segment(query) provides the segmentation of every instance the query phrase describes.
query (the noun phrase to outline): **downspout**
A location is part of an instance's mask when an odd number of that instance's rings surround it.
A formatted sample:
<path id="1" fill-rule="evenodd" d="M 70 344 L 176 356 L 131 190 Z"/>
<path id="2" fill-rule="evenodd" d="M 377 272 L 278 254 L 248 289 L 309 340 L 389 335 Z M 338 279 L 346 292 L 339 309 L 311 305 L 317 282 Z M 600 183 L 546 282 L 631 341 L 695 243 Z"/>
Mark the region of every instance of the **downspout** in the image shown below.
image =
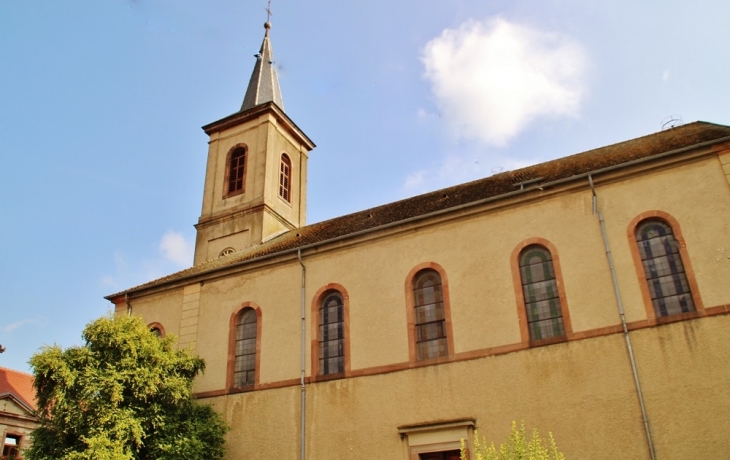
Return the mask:
<path id="1" fill-rule="evenodd" d="M 131 316 L 132 312 L 132 307 L 129 301 L 128 293 L 125 293 L 125 303 L 127 307 L 127 315 L 130 316 Z"/>
<path id="2" fill-rule="evenodd" d="M 298 173 L 299 175 L 298 202 L 298 221 L 297 226 L 300 227 L 305 226 L 304 221 L 302 209 L 302 195 L 304 192 L 304 186 L 303 181 L 304 177 L 304 172 L 302 168 L 303 164 L 303 155 L 301 144 L 299 150 L 299 169 Z"/>
<path id="3" fill-rule="evenodd" d="M 645 407 L 642 391 L 630 338 L 616 274 L 615 268 L 609 244 L 603 215 L 597 204 L 597 197 L 591 173 L 587 175 L 592 193 L 592 213 L 598 216 L 601 231 L 610 271 L 624 336 L 629 357 L 633 376 L 639 402 L 650 454 L 652 460 L 656 459 L 648 418 Z"/>
<path id="4" fill-rule="evenodd" d="M 300 247 L 297 252 L 298 261 L 302 268 L 301 285 L 301 372 L 300 376 L 301 394 L 301 402 L 300 439 L 300 460 L 305 460 L 305 431 L 306 409 L 306 392 L 305 381 L 306 361 L 305 357 L 306 353 L 306 320 L 305 297 L 306 275 L 306 268 L 302 260 Z"/>

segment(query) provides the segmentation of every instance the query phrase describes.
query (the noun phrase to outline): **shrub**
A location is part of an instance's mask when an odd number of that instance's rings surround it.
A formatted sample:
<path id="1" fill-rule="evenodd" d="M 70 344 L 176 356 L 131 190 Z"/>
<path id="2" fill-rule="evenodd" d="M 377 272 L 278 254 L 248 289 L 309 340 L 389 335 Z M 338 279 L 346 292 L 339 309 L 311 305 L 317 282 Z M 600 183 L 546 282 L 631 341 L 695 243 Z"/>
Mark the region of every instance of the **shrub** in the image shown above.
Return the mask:
<path id="1" fill-rule="evenodd" d="M 552 433 L 548 432 L 548 442 L 543 441 L 537 429 L 533 429 L 532 438 L 528 440 L 523 420 L 519 427 L 513 420 L 512 425 L 512 432 L 504 443 L 496 449 L 494 442 L 488 442 L 485 436 L 480 440 L 478 433 L 474 431 L 474 454 L 471 460 L 565 460 L 564 455 L 558 450 Z M 465 440 L 461 439 L 461 460 L 467 460 Z"/>

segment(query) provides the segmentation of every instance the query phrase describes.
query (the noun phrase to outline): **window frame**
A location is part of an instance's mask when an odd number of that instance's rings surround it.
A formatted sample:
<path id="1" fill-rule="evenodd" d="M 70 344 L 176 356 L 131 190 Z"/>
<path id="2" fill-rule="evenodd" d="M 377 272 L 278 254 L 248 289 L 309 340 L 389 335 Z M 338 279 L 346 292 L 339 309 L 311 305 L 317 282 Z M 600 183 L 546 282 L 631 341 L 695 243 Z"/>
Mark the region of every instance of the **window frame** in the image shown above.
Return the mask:
<path id="1" fill-rule="evenodd" d="M 229 332 L 228 355 L 226 382 L 226 387 L 232 392 L 242 392 L 254 390 L 258 388 L 260 384 L 261 347 L 262 333 L 262 312 L 260 307 L 253 302 L 242 302 L 232 313 L 230 317 Z M 254 384 L 240 387 L 235 386 L 236 337 L 238 317 L 247 309 L 252 309 L 256 315 L 256 345 L 254 371 Z"/>
<path id="2" fill-rule="evenodd" d="M 311 357 L 310 373 L 312 381 L 322 381 L 348 377 L 351 373 L 350 362 L 350 341 L 349 302 L 349 295 L 346 289 L 341 284 L 335 283 L 330 283 L 317 290 L 313 298 L 311 306 Z M 322 302 L 332 291 L 337 291 L 341 296 L 343 304 L 344 358 L 344 372 L 340 373 L 326 374 L 320 374 L 319 359 L 319 310 Z"/>
<path id="3" fill-rule="evenodd" d="M 693 317 L 702 311 L 704 307 L 691 263 L 690 257 L 686 247 L 686 243 L 679 222 L 669 213 L 659 210 L 650 210 L 637 215 L 629 224 L 627 228 L 627 236 L 641 294 L 645 309 L 646 317 L 651 322 L 658 323 L 684 317 Z M 639 246 L 636 240 L 636 229 L 647 220 L 661 220 L 671 228 L 675 238 L 679 243 L 679 252 L 690 289 L 690 293 L 694 303 L 695 311 L 658 317 L 656 316 L 641 257 Z"/>
<path id="4" fill-rule="evenodd" d="M 424 363 L 428 364 L 453 360 L 455 356 L 453 327 L 451 317 L 451 308 L 449 290 L 449 284 L 445 269 L 437 263 L 433 262 L 425 262 L 413 267 L 406 277 L 405 281 L 406 311 L 409 351 L 409 361 L 412 363 Z M 437 272 L 441 279 L 441 285 L 443 301 L 445 329 L 446 335 L 447 351 L 447 355 L 434 358 L 430 358 L 418 359 L 418 351 L 416 342 L 417 336 L 416 332 L 415 303 L 413 288 L 416 277 L 424 270 L 432 270 Z"/>
<path id="5" fill-rule="evenodd" d="M 22 460 L 21 453 L 22 455 L 22 449 L 26 447 L 24 441 L 25 435 L 11 430 L 7 430 L 3 438 L 2 450 L 0 450 L 0 455 L 7 455 L 9 459 L 11 454 L 16 453 L 17 455 L 15 458 Z M 15 445 L 5 443 L 7 442 L 7 438 L 13 438 L 17 441 Z"/>
<path id="6" fill-rule="evenodd" d="M 292 193 L 293 167 L 293 163 L 290 156 L 286 152 L 282 152 L 280 156 L 279 169 L 279 180 L 278 184 L 279 188 L 278 193 L 279 198 L 288 204 L 292 204 Z M 284 176 L 284 172 L 282 170 L 283 165 L 288 165 L 288 175 Z M 285 188 L 282 182 L 282 177 L 283 177 L 289 182 Z M 288 196 L 285 198 L 282 194 L 282 189 L 285 189 Z"/>
<path id="7" fill-rule="evenodd" d="M 562 273 L 559 254 L 556 247 L 549 240 L 539 237 L 532 237 L 522 241 L 513 249 L 511 257 L 511 265 L 520 333 L 522 342 L 532 347 L 567 341 L 573 333 L 569 307 L 565 290 L 565 285 Z M 550 252 L 552 259 L 563 321 L 564 332 L 563 336 L 534 340 L 530 336 L 526 306 L 523 290 L 522 279 L 520 267 L 520 259 L 524 249 L 534 245 L 540 245 Z"/>
<path id="8" fill-rule="evenodd" d="M 225 164 L 225 171 L 223 185 L 223 199 L 239 195 L 245 193 L 248 169 L 249 150 L 246 144 L 240 143 L 231 147 L 226 155 Z M 239 150 L 244 150 L 242 186 L 241 188 L 233 191 L 229 191 L 230 185 L 231 163 L 233 153 Z"/>

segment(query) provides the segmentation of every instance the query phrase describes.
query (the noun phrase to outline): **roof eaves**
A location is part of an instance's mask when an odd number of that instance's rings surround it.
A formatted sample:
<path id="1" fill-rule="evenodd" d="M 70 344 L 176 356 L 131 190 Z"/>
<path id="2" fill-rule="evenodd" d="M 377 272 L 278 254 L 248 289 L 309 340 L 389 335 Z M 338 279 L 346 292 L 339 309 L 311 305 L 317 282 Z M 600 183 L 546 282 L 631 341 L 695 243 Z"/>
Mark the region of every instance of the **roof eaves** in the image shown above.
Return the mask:
<path id="1" fill-rule="evenodd" d="M 237 125 L 250 119 L 256 118 L 265 112 L 270 111 L 281 120 L 290 126 L 291 130 L 295 136 L 300 137 L 299 141 L 310 150 L 314 149 L 316 145 L 281 108 L 273 100 L 243 111 L 237 112 L 218 120 L 203 126 L 202 128 L 206 134 L 210 135 L 215 132 Z"/>

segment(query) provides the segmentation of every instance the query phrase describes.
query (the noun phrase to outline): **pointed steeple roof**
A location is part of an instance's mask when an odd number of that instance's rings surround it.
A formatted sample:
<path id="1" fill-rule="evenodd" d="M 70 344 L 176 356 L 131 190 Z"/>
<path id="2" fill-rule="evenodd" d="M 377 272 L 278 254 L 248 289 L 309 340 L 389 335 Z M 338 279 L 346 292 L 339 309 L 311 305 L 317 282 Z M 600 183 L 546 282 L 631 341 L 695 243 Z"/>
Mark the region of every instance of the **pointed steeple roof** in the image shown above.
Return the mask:
<path id="1" fill-rule="evenodd" d="M 276 70 L 274 66 L 274 59 L 269 36 L 269 31 L 271 27 L 271 23 L 267 21 L 264 25 L 266 32 L 259 53 L 255 56 L 257 60 L 242 104 L 241 111 L 247 110 L 264 103 L 272 101 L 283 111 L 284 106 Z"/>

